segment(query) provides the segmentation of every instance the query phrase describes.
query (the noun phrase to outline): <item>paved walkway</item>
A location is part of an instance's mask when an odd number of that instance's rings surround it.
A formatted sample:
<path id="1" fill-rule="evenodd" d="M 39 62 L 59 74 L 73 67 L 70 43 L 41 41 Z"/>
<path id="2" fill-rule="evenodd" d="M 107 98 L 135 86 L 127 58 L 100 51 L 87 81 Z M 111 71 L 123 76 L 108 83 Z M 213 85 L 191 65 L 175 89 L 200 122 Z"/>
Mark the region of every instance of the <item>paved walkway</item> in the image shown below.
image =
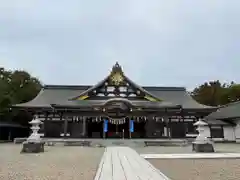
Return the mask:
<path id="1" fill-rule="evenodd" d="M 240 153 L 191 153 L 189 154 L 141 154 L 140 156 L 146 159 L 211 159 L 228 158 L 232 158 L 237 159 L 235 158 L 240 158 Z"/>
<path id="2" fill-rule="evenodd" d="M 99 165 L 99 167 L 94 180 L 170 180 L 166 176 L 157 169 L 147 161 L 143 158 L 134 150 L 128 147 L 109 147 L 105 149 L 105 152 Z"/>

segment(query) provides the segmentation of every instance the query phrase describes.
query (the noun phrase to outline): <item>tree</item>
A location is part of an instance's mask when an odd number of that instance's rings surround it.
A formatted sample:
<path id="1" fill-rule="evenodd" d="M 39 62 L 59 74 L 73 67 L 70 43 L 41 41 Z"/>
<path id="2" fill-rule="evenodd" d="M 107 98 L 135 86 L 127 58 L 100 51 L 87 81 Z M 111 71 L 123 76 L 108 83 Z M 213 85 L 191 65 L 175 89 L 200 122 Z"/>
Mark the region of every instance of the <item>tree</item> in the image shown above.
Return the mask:
<path id="1" fill-rule="evenodd" d="M 12 103 L 15 103 L 14 104 L 26 102 L 32 99 L 37 95 L 41 88 L 41 85 L 39 80 L 35 78 L 30 76 L 30 74 L 24 71 L 14 71 L 12 74 L 12 76 L 10 86 L 10 94 L 13 96 Z"/>
<path id="2" fill-rule="evenodd" d="M 232 102 L 239 101 L 240 99 L 240 84 L 233 84 L 229 86 L 227 94 L 228 98 L 229 101 Z"/>
<path id="3" fill-rule="evenodd" d="M 221 105 L 227 103 L 227 102 L 226 98 L 222 98 L 225 97 L 228 89 L 228 86 L 225 84 L 220 83 L 220 81 L 216 80 L 218 81 L 214 81 L 206 82 L 193 90 L 192 94 L 191 92 L 193 98 L 200 103 L 203 104 L 211 106 L 216 106 Z"/>
<path id="4" fill-rule="evenodd" d="M 41 84 L 39 80 L 37 78 L 33 77 L 28 73 L 24 71 L 20 71 L 18 70 L 11 72 L 13 71 L 8 71 L 3 68 L 0 68 L 0 113 L 1 119 L 11 119 L 9 118 L 17 113 L 18 112 L 9 112 L 9 107 L 14 104 L 23 103 L 31 100 L 37 95 L 41 88 Z"/>
<path id="5" fill-rule="evenodd" d="M 9 85 L 11 81 L 11 72 L 7 71 L 3 68 L 0 68 L 0 113 L 3 113 L 8 107 L 11 103 L 11 97 L 9 93 L 9 87 L 10 87 Z"/>
<path id="6" fill-rule="evenodd" d="M 219 81 L 211 81 L 203 84 L 198 87 L 195 88 L 192 93 L 191 92 L 193 98 L 200 103 L 206 105 L 213 106 L 217 106 L 226 104 L 231 102 L 238 101 L 240 100 L 240 84 L 235 84 L 237 83 L 232 82 L 229 84 L 223 84 Z"/>

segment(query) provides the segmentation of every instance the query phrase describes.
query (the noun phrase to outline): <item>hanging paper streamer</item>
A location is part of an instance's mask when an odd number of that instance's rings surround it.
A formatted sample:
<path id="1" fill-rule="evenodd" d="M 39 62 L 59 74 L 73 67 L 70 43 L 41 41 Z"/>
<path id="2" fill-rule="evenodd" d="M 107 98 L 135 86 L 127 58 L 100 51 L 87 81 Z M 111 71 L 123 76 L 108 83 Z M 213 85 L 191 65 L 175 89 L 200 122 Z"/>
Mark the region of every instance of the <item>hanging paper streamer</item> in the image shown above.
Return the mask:
<path id="1" fill-rule="evenodd" d="M 130 132 L 134 132 L 134 120 L 130 120 Z"/>
<path id="2" fill-rule="evenodd" d="M 117 125 L 116 124 L 120 125 L 118 124 L 124 124 L 125 122 L 125 118 L 121 119 L 117 119 L 115 118 L 113 119 L 109 118 L 109 123 Z"/>
<path id="3" fill-rule="evenodd" d="M 108 120 L 105 119 L 104 122 L 104 132 L 108 132 Z"/>

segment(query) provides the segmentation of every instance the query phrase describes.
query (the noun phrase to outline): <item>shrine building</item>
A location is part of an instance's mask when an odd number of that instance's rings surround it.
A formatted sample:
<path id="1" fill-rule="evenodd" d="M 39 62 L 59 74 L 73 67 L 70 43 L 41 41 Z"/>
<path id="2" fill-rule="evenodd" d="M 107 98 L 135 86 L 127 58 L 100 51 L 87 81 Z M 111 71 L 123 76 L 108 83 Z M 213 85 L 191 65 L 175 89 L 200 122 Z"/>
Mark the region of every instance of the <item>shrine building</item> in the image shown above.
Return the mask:
<path id="1" fill-rule="evenodd" d="M 24 103 L 15 105 L 14 107 L 26 110 L 41 119 L 43 123 L 40 131 L 48 138 L 58 138 L 62 137 L 69 138 L 157 138 L 184 138 L 196 133 L 193 123 L 215 111 L 216 107 L 207 106 L 200 104 L 194 100 L 184 87 L 168 87 L 140 86 L 127 77 L 120 65 L 117 62 L 112 68 L 111 72 L 97 84 L 91 86 L 81 85 L 77 86 L 57 85 L 45 85 L 36 97 L 31 101 Z"/>

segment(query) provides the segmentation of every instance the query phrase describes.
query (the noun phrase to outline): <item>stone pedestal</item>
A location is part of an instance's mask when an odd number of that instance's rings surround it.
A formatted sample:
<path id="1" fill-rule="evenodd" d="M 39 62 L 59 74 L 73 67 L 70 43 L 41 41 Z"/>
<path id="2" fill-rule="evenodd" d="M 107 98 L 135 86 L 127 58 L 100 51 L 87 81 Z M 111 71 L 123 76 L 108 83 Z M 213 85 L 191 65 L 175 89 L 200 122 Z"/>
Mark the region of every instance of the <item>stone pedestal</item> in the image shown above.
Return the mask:
<path id="1" fill-rule="evenodd" d="M 194 142 L 192 144 L 192 150 L 195 152 L 214 152 L 214 148 L 212 144 L 210 143 L 198 144 Z"/>
<path id="2" fill-rule="evenodd" d="M 44 142 L 29 142 L 25 141 L 23 144 L 21 153 L 37 153 L 44 152 Z"/>

